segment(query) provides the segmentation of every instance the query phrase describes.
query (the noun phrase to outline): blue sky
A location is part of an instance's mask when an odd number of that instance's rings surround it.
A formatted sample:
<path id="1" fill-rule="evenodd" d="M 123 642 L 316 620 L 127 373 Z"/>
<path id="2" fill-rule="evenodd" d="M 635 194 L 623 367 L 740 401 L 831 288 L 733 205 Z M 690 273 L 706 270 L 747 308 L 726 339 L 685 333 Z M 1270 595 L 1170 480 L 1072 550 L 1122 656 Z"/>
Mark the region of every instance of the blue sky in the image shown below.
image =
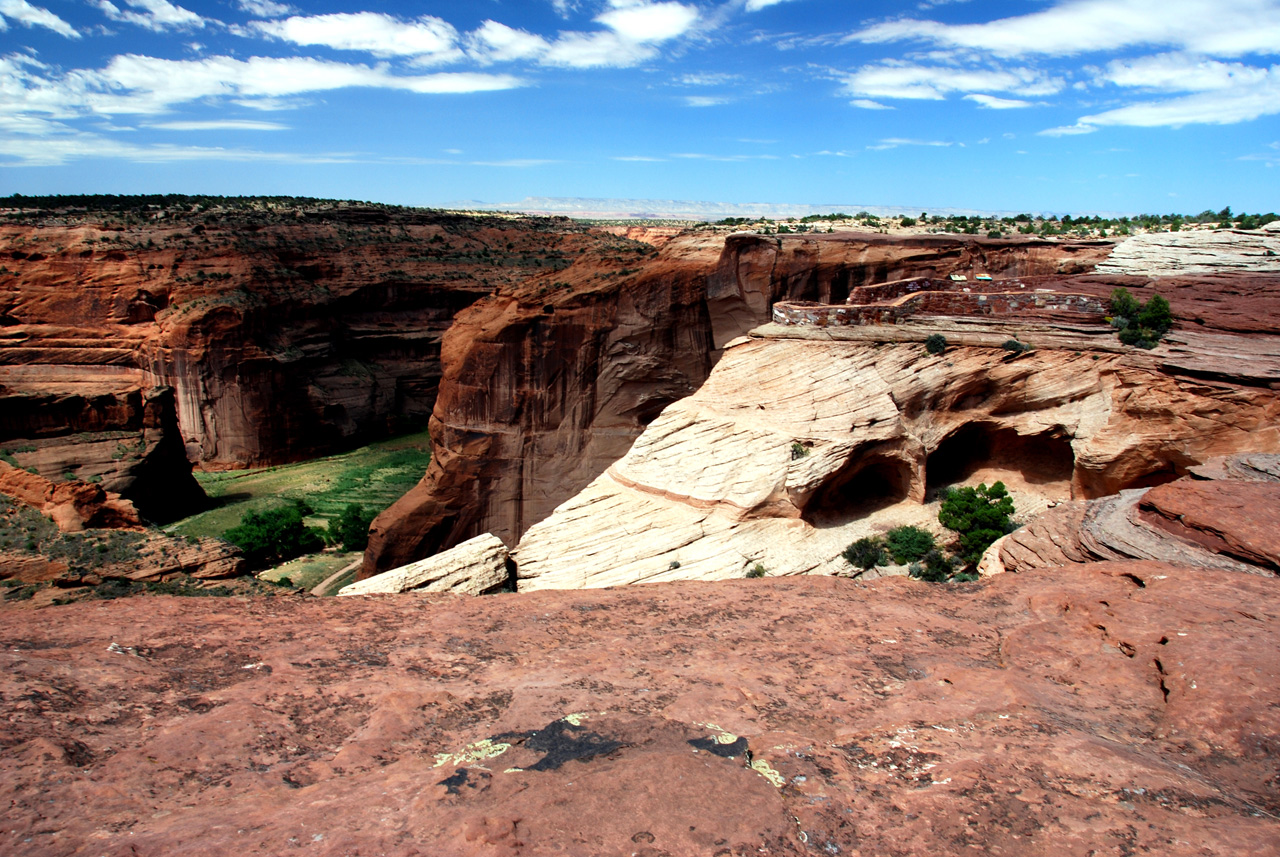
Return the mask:
<path id="1" fill-rule="evenodd" d="M 0 193 L 163 192 L 312 195 L 422 205 L 468 200 L 511 202 L 538 196 L 822 204 L 826 202 L 1010 211 L 1193 212 L 1230 205 L 1240 212 L 1280 209 L 1280 0 L 924 0 L 915 4 L 837 0 L 480 0 L 444 3 L 340 0 L 294 5 L 268 0 L 0 0 Z"/>

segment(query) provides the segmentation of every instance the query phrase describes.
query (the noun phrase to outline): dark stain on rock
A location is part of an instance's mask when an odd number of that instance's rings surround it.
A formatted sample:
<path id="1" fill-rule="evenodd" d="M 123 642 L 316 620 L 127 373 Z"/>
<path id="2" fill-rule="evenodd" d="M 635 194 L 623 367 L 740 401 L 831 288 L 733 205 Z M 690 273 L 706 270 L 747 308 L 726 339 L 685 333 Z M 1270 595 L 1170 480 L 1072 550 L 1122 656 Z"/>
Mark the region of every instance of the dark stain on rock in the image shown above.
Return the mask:
<path id="1" fill-rule="evenodd" d="M 738 737 L 734 742 L 726 744 L 720 743 L 714 738 L 702 738 L 692 739 L 687 742 L 698 750 L 708 752 L 724 758 L 734 758 L 748 754 L 748 741 L 742 737 Z"/>

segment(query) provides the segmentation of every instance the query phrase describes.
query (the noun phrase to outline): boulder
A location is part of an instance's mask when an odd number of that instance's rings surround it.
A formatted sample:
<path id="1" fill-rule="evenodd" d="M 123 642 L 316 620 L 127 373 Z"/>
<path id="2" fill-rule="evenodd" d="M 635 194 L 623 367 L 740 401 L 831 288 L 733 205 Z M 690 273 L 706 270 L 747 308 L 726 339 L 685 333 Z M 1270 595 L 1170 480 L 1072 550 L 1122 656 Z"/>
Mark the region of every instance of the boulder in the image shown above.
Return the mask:
<path id="1" fill-rule="evenodd" d="M 393 594 L 411 591 L 427 593 L 452 592 L 462 594 L 477 595 L 502 587 L 510 578 L 508 550 L 501 540 L 491 534 L 483 534 L 442 553 L 346 586 L 336 594 L 343 596 L 379 594 Z"/>

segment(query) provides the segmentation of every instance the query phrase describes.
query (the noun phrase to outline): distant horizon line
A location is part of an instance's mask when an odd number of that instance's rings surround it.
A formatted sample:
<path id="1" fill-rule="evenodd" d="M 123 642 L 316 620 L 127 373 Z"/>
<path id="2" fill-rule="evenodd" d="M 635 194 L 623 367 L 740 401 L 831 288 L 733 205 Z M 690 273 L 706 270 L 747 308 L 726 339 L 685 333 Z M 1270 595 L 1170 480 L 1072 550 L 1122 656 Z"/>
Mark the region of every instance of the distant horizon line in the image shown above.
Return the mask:
<path id="1" fill-rule="evenodd" d="M 1097 216 L 1107 218 L 1132 217 L 1149 212 L 1067 211 L 1052 209 L 997 210 L 993 209 L 841 203 L 813 204 L 787 203 L 734 203 L 684 200 L 571 197 L 525 197 L 522 201 L 492 203 L 479 200 L 464 200 L 446 203 L 444 207 L 541 215 L 561 215 L 592 219 L 706 220 L 733 217 L 767 217 L 772 219 L 841 213 L 854 214 L 864 212 L 880 217 L 931 215 L 1001 217 L 1025 214 L 1053 219 L 1062 216 Z"/>

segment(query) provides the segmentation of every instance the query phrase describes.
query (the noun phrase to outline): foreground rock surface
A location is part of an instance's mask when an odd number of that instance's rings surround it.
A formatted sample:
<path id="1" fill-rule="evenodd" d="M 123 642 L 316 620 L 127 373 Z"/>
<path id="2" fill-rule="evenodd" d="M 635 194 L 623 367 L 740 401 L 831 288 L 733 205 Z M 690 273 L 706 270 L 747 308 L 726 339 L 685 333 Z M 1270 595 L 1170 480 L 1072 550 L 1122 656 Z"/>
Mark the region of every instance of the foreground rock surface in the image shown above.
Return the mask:
<path id="1" fill-rule="evenodd" d="M 393 594 L 411 591 L 426 593 L 451 592 L 459 594 L 479 595 L 508 583 L 510 576 L 508 568 L 509 554 L 503 542 L 491 534 L 484 534 L 424 560 L 348 585 L 336 594 L 343 596 Z"/>
<path id="2" fill-rule="evenodd" d="M 7 609 L 0 623 L 1 850 L 8 855 L 276 855 L 297 849 L 316 855 L 680 854 L 1045 855 L 1268 855 L 1280 852 L 1280 663 L 1280 592 L 1269 578 L 1148 563 L 1102 563 L 998 577 L 981 584 L 935 586 L 908 580 L 771 579 L 454 599 L 134 599 L 33 610 Z"/>

